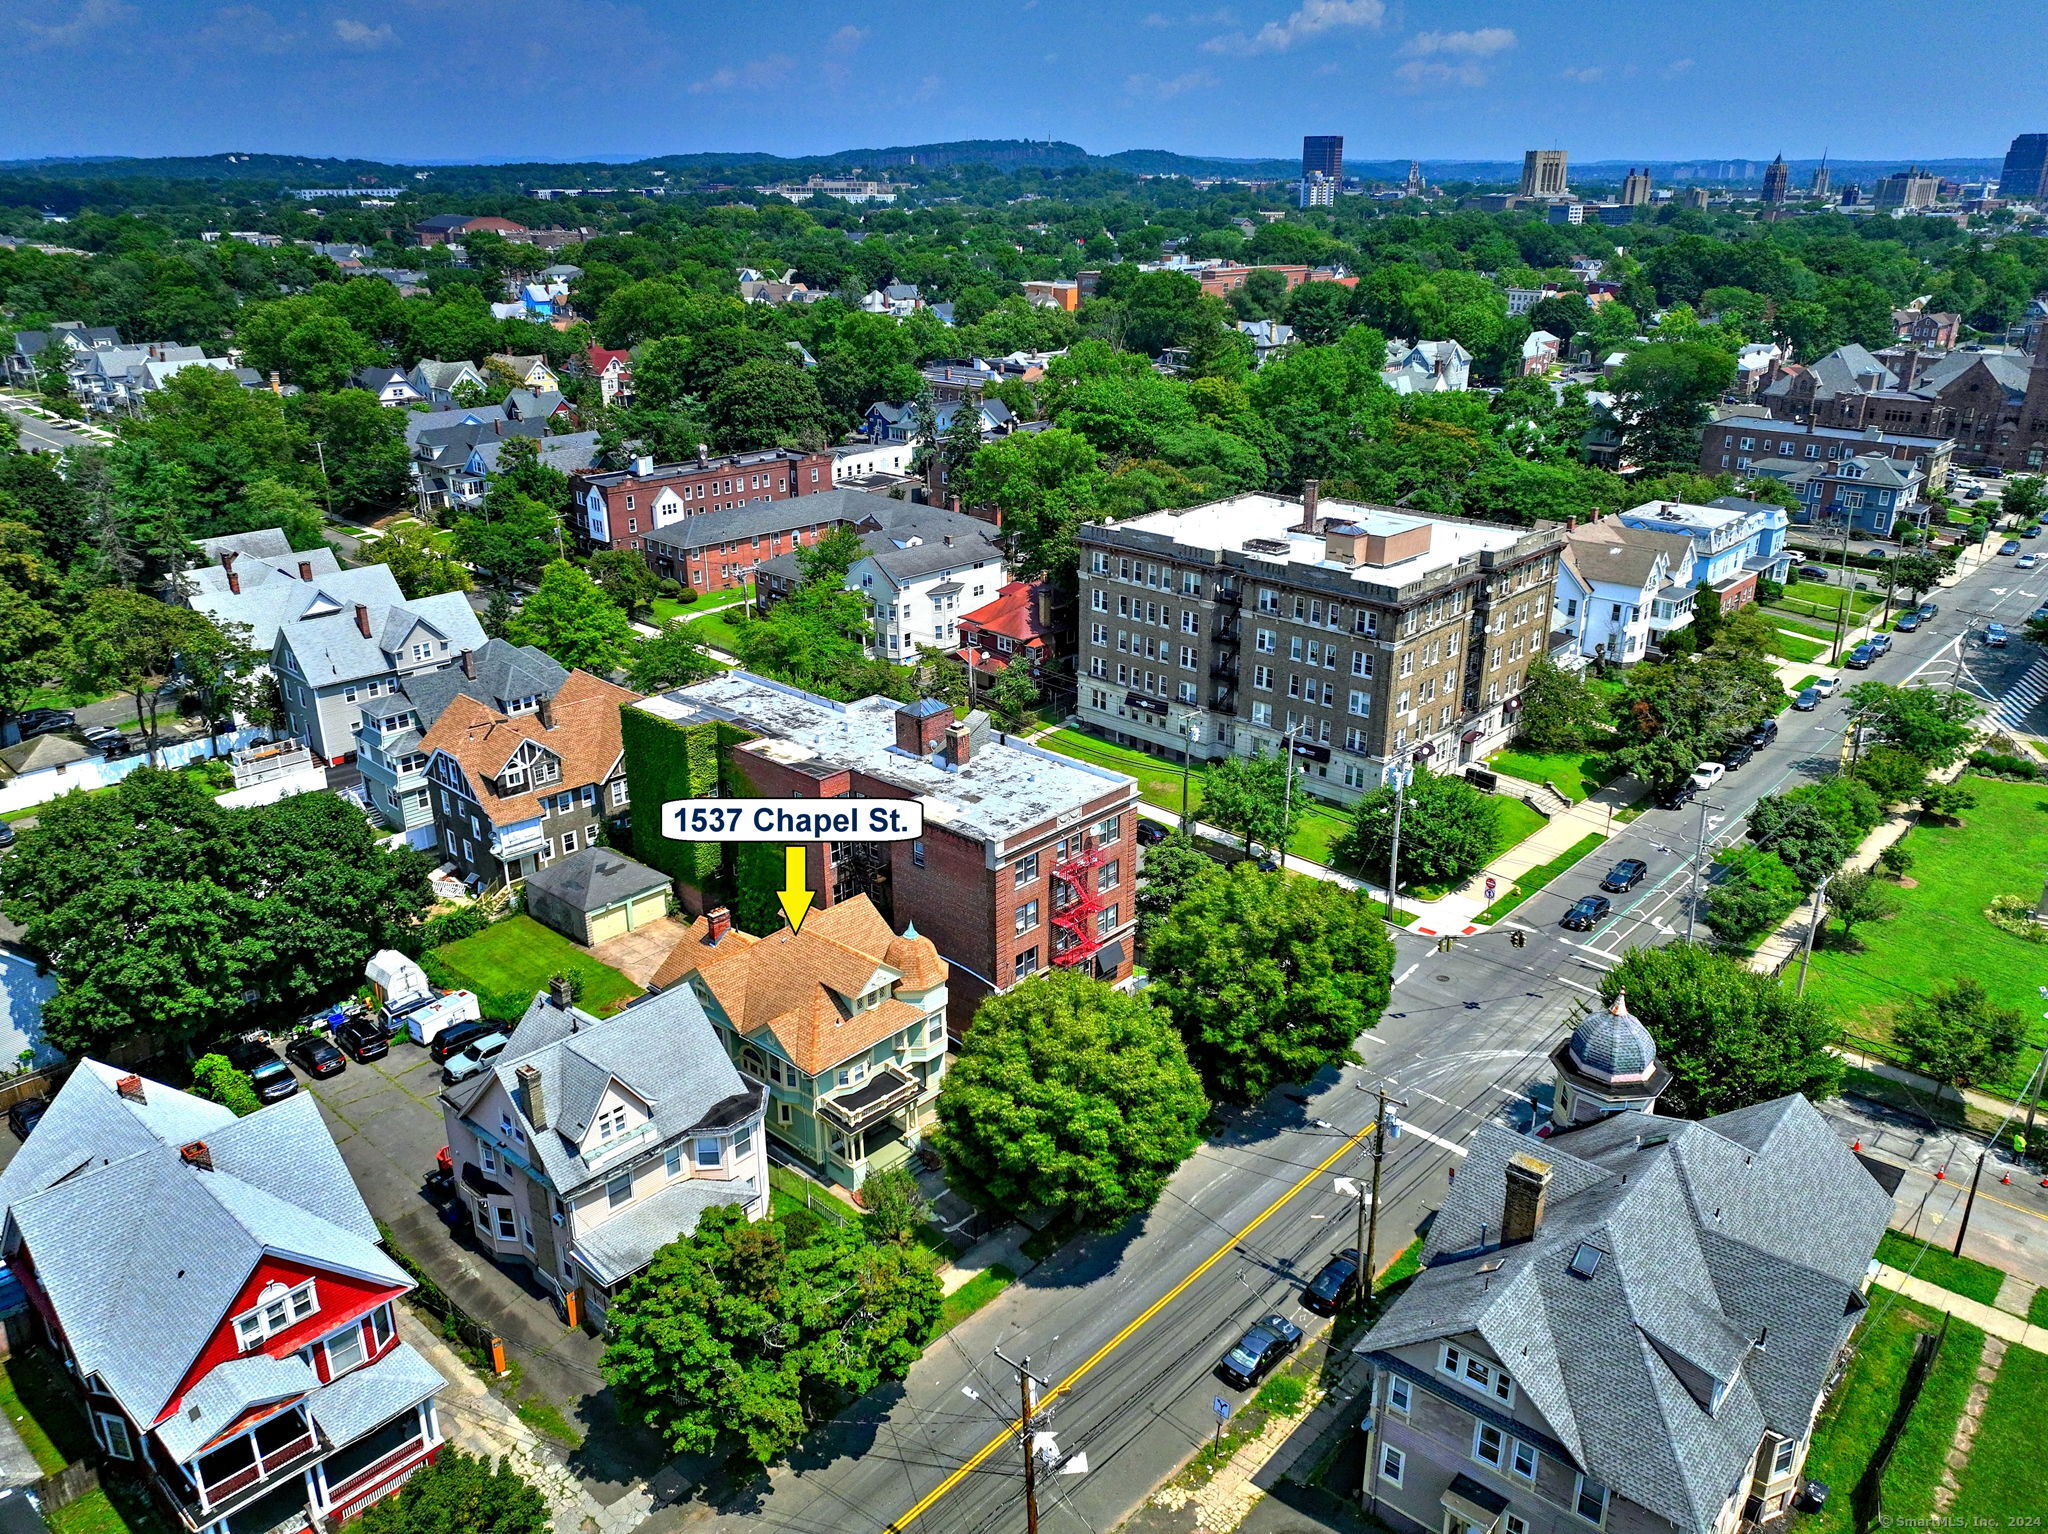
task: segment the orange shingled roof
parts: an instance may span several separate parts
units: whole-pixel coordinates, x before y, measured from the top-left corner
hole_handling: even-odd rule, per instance
[[[846,1012],[835,999],[857,995],[878,968],[897,970],[906,989],[923,990],[944,983],[948,969],[930,940],[914,934],[895,935],[866,895],[810,914],[800,935],[785,928],[759,939],[734,929],[715,946],[704,942],[706,923],[697,921],[652,978],[654,988],[667,987],[693,974],[742,1036],[767,1031],[800,1071],[816,1076],[916,1023],[925,1014],[895,997],[864,1011]]]
[[[545,729],[538,714],[506,715],[463,693],[452,700],[420,743],[423,753],[446,752],[462,766],[479,803],[494,824],[512,824],[539,816],[539,797],[605,781],[622,750],[620,708],[641,695],[586,672],[574,669],[556,692],[550,707],[555,727]],[[526,740],[537,741],[562,759],[562,779],[539,790],[501,797],[492,790],[492,780],[517,748]]]

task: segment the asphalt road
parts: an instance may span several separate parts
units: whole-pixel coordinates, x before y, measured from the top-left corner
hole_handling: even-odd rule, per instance
[[[95,440],[57,426],[39,417],[9,406],[5,401],[0,401],[0,413],[7,415],[17,428],[23,450],[35,452],[60,452],[68,448],[92,446]]]
[[[1041,1522],[1047,1534],[1088,1534],[1117,1525],[1214,1427],[1211,1399],[1245,1400],[1213,1374],[1215,1362],[1246,1326],[1273,1309],[1314,1330],[1320,1323],[1296,1304],[1300,1286],[1332,1251],[1355,1242],[1355,1204],[1332,1184],[1370,1166],[1360,1135],[1373,1118],[1372,1087],[1382,1081],[1410,1103],[1383,1170],[1378,1256],[1385,1263],[1424,1224],[1474,1127],[1489,1118],[1525,1127],[1548,1102],[1550,1053],[1621,951],[1683,935],[1702,818],[1697,804],[1679,812],[1649,811],[1509,919],[1529,933],[1525,948],[1511,947],[1506,924],[1438,954],[1431,939],[1398,935],[1394,997],[1380,1024],[1359,1042],[1363,1062],[1246,1114],[1181,1168],[1154,1211],[1134,1229],[1079,1245],[1034,1271],[929,1351],[906,1381],[859,1405],[791,1462],[717,1507],[688,1502],[657,1514],[649,1529],[697,1528],[743,1518],[803,1534],[920,1528],[955,1534],[1013,1534],[1023,1528],[1020,1451],[1003,1430],[1016,1411],[1017,1382],[993,1351],[1022,1356],[1057,1388],[1047,1422],[1062,1456],[1085,1453],[1086,1473],[1041,1478]],[[1862,675],[1891,682],[1964,664],[1990,688],[2032,663],[2031,646],[1981,654],[1963,641],[1988,615],[2026,615],[2048,584],[2013,580],[2008,561],[1995,560],[1937,596],[1943,613]],[[1708,852],[1739,837],[1756,798],[1824,775],[1839,758],[1847,709],[1838,696],[1812,714],[1783,713],[1780,737],[1706,797]],[[1563,932],[1557,920],[1616,858],[1642,857],[1650,872],[1593,934]]]

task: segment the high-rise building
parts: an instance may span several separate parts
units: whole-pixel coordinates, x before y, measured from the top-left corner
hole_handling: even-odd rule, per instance
[[[2031,133],[2015,136],[2005,158],[1999,181],[1999,195],[2007,199],[2032,200],[2048,194],[2048,133]]]
[[[1311,176],[1319,174],[1334,182],[1342,180],[1344,138],[1340,135],[1313,135],[1304,137],[1302,152],[1302,179],[1306,182]]]
[[[1816,201],[1828,197],[1831,187],[1831,175],[1827,161],[1827,155],[1824,150],[1823,158],[1813,175],[1808,195]]]
[[[1319,172],[1310,172],[1298,184],[1298,206],[1303,208],[1334,206],[1338,182]]]
[[[1877,183],[1874,200],[1875,206],[1912,209],[1931,206],[1937,200],[1939,181],[1916,166],[1885,177]]]
[[[1780,153],[1765,170],[1763,180],[1763,200],[1766,204],[1781,205],[1787,201],[1789,193],[1789,171]]]
[[[1567,177],[1567,153],[1560,149],[1526,151],[1519,192],[1522,197],[1560,197],[1568,194]]]
[[[1408,166],[1407,176],[1402,184],[1403,194],[1410,196],[1422,196],[1426,190],[1426,183],[1422,173],[1419,161],[1411,159]]]
[[[1653,187],[1648,167],[1639,169],[1631,168],[1624,180],[1619,199],[1621,205],[1629,207],[1647,205],[1651,201]]]
[[[1689,209],[1704,209],[1708,207],[1710,194],[1706,187],[1693,186],[1685,189],[1683,195],[1683,205]]]

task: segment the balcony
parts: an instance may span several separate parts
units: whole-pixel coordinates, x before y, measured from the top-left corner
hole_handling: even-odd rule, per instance
[[[541,851],[549,842],[539,822],[494,834],[491,844],[493,853],[502,860],[507,861]]]
[[[821,1115],[849,1132],[857,1132],[917,1097],[922,1089],[917,1079],[892,1065],[886,1065],[874,1071],[866,1082],[853,1090],[820,1100],[818,1110]]]
[[[256,1501],[321,1457],[326,1451],[302,1413],[296,1408],[260,1424],[255,1431],[220,1446],[187,1467],[193,1484],[183,1485],[162,1476],[156,1479],[187,1529],[197,1530]]]
[[[1233,656],[1216,656],[1211,662],[1209,673],[1213,678],[1224,679],[1234,682],[1240,675],[1238,660]]]
[[[1234,646],[1241,643],[1242,631],[1241,625],[1233,621],[1219,621],[1212,630],[1211,637],[1214,643]]]

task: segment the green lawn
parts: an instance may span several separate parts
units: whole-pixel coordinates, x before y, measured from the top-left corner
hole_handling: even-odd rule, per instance
[[[1880,1483],[1886,1521],[1893,1526],[1924,1527],[1934,1508],[1934,1497],[1980,1361],[1986,1337],[1980,1329],[1950,1317],[1911,1414],[1898,1437]]]
[[[54,1534],[170,1534],[171,1526],[149,1500],[147,1493],[135,1482],[110,1478],[99,1487],[61,1508],[49,1510],[45,1518]]]
[[[1517,798],[1504,795],[1494,795],[1499,831],[1495,852],[1495,857],[1515,846],[1547,824],[1547,818]]]
[[[1603,747],[1580,752],[1540,753],[1511,748],[1497,752],[1488,758],[1486,765],[1501,773],[1533,783],[1551,782],[1565,798],[1574,803],[1581,802],[1618,775]]]
[[[1854,1489],[1873,1459],[1897,1409],[1918,1333],[1939,1330],[1942,1316],[1881,1287],[1870,1290],[1873,1312],[1856,1339],[1856,1355],[1816,1429],[1803,1475],[1830,1485],[1831,1494],[1823,1511],[1801,1521],[1802,1534],[1847,1534],[1857,1523],[1852,1505]]]
[[[1961,1475],[1959,1497],[1949,1516],[1965,1521],[1981,1518],[1983,1527],[2008,1526],[2021,1514],[2038,1514],[2043,1505],[2042,1446],[2048,1439],[2048,1356],[2019,1346],[2010,1347],[1990,1391],[1970,1458]]]
[[[1779,631],[1774,633],[1770,643],[1770,650],[1784,659],[1801,663],[1813,663],[1829,650],[1830,644],[1820,641],[1806,639]]]
[[[1957,1258],[1946,1245],[1931,1243],[1901,1232],[1887,1229],[1876,1252],[1882,1262],[1949,1291],[1993,1306],[2005,1277],[2002,1270],[1967,1257]]]
[[[422,962],[438,985],[475,991],[485,1016],[516,1022],[554,973],[565,971],[582,976],[583,988],[578,1005],[599,1016],[610,1012],[642,990],[624,975],[574,947],[566,939],[525,915],[514,915],[471,937],[447,944],[427,954]]]
[[[1782,606],[1793,611],[1817,604],[1825,608],[1825,616],[1832,619],[1838,609],[1843,588],[1838,584],[1807,581],[1795,581],[1786,586],[1784,597],[1775,606]],[[1880,604],[1883,599],[1881,594],[1851,589],[1849,593],[1851,614],[1863,613]],[[1854,571],[1854,578],[1875,579],[1870,572]]]
[[[1016,1275],[999,1262],[978,1273],[959,1288],[943,1298],[938,1332],[946,1332],[991,1302],[1016,1279]]]
[[[854,1218],[854,1213],[848,1206],[792,1167],[771,1164],[770,1173],[772,1212],[778,1216],[800,1209],[808,1209],[822,1219],[835,1223],[844,1223]]]
[[[1765,613],[1777,627],[1818,639],[1832,640],[1834,632],[1833,626],[1790,614],[1775,607],[1765,608]]]
[[[2048,867],[2048,784],[2003,781],[1972,775],[1962,779],[1978,799],[1961,824],[1923,823],[1910,832],[1905,844],[1914,855],[1913,887],[1898,890],[1900,914],[1891,921],[1861,925],[1855,933],[1858,952],[1829,947],[1814,952],[1808,991],[1830,1005],[1854,1033],[1886,1040],[1897,1008],[1933,986],[1968,974],[1983,983],[1993,1003],[2015,1009],[2028,1019],[2031,1045],[2003,1081],[1985,1084],[2013,1096],[2021,1091],[2048,1035],[2037,990],[2043,971],[2042,948],[1994,928],[1982,914],[1996,895],[2011,893],[2034,899],[2041,870]]]
[[[715,610],[706,616],[692,620],[689,624],[689,635],[703,645],[735,654],[738,629],[747,619],[729,614],[726,610]]]
[[[649,606],[652,621],[657,627],[679,618],[685,618],[743,604],[753,596],[754,587],[749,584],[721,592],[701,595],[695,602],[685,603],[669,597],[656,598]]]

